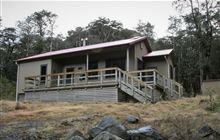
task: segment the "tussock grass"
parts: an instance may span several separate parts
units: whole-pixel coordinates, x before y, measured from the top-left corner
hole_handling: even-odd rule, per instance
[[[127,128],[133,128],[142,126],[147,125],[151,125],[157,128],[164,134],[168,136],[175,132],[179,135],[187,135],[187,133],[196,133],[198,128],[205,124],[209,124],[218,131],[220,131],[220,112],[211,112],[205,109],[206,102],[202,102],[208,98],[205,96],[198,96],[194,98],[183,98],[179,100],[167,101],[162,101],[155,104],[145,103],[147,104],[135,103],[77,103],[55,102],[25,102],[20,104],[24,108],[20,110],[14,110],[16,103],[12,101],[0,101],[1,109],[1,116],[0,123],[4,124],[16,122],[29,120],[30,121],[35,120],[39,120],[45,122],[46,127],[52,128],[65,134],[69,128],[74,128],[79,130],[85,133],[105,116],[114,116],[120,120]],[[128,114],[136,115],[140,117],[140,122],[137,124],[129,124],[125,121]],[[65,125],[67,126],[61,124],[62,120],[66,120],[71,124]],[[81,119],[85,116],[91,116],[91,119]],[[51,120],[55,120],[55,122],[50,122]],[[193,138],[193,136],[189,138]]]

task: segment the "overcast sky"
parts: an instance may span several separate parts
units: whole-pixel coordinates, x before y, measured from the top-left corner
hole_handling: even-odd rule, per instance
[[[105,2],[99,1],[80,1],[82,2],[76,1],[17,1],[19,0],[13,1],[5,1],[3,0],[2,5],[2,9],[0,10],[2,15],[3,23],[2,21],[3,26],[8,27],[17,25],[15,21],[22,20],[33,12],[42,10],[43,9],[50,11],[57,14],[58,18],[56,23],[57,27],[55,31],[57,34],[60,33],[67,35],[67,31],[73,29],[78,26],[85,27],[88,23],[101,16],[116,20],[122,22],[125,28],[134,29],[139,21],[137,20],[142,20],[146,23],[148,21],[155,26],[156,37],[162,37],[167,35],[167,28],[169,23],[168,18],[172,15],[176,15],[175,7],[172,7],[172,1],[120,1],[122,2],[116,1],[110,1],[112,2],[104,1]]]

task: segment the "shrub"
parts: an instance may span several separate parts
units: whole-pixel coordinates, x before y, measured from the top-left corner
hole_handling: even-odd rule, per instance
[[[7,78],[3,77],[1,78],[0,79],[0,99],[5,99],[14,100],[15,98],[16,86],[15,82],[11,81],[10,82]]]
[[[206,108],[206,110],[211,111],[217,111],[219,109],[220,105],[220,93],[216,93],[214,90],[208,89],[206,93],[204,94],[208,95],[208,100]]]

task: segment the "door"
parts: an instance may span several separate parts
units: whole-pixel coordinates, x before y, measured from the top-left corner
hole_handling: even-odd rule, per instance
[[[66,74],[65,77],[65,84],[67,85],[71,85],[75,83],[76,84],[82,81],[83,79],[83,77],[82,79],[83,75],[78,73],[73,73],[76,72],[84,71],[84,67],[81,65],[75,65],[73,66],[69,66],[65,67],[65,73],[69,73],[70,74]]]
[[[66,81],[65,81],[67,85],[69,85],[73,83],[74,83],[74,74],[66,74]],[[75,68],[73,67],[67,67],[65,71],[66,73],[70,73],[74,72]]]
[[[43,64],[45,65],[41,65],[40,74],[40,85],[46,85],[46,81],[47,69],[47,64]]]

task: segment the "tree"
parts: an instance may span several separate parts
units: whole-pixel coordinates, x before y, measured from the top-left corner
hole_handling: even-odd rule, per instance
[[[87,28],[90,36],[96,37],[98,42],[104,42],[116,40],[120,39],[120,31],[122,31],[123,27],[122,23],[119,22],[115,20],[111,20],[108,18],[103,17],[99,17],[99,18],[89,23],[89,25],[85,28]]]
[[[150,23],[149,22],[145,23],[142,21],[140,19],[137,25],[136,30],[139,34],[139,35],[144,36],[146,36],[148,39],[151,45],[153,45],[154,41],[155,41],[154,36],[155,38],[155,34],[153,30],[154,30],[154,26]]]
[[[176,67],[176,77],[179,82],[181,82],[188,93],[187,96],[194,96],[200,92],[201,84],[201,78],[220,78],[220,72],[217,70],[220,66],[219,57],[219,46],[217,42],[219,42],[219,23],[219,8],[217,8],[217,3],[214,1],[207,1],[207,0],[200,2],[201,1],[183,0],[178,0],[174,2],[174,5],[179,12],[179,16],[169,18],[170,24],[167,31],[171,34],[165,38],[160,39],[155,42],[157,48],[173,48],[175,52],[174,60],[174,64]]]
[[[109,41],[113,41],[117,40],[130,38],[138,34],[136,31],[127,29],[124,29],[122,23],[119,22],[114,20],[108,19],[110,18],[99,17],[99,18],[89,23],[87,27],[78,27],[73,30],[68,31],[68,36],[66,37],[65,44],[67,48],[74,47],[82,46],[82,42],[81,39],[84,38],[88,38],[88,40],[86,42],[87,45],[105,42]]]
[[[181,16],[183,19],[185,23],[188,34],[195,36],[195,39],[198,40],[198,48],[197,48],[200,52],[199,60],[200,64],[199,63],[200,73],[200,82],[204,79],[208,79],[210,75],[210,58],[211,52],[213,45],[214,35],[216,35],[219,31],[219,19],[220,15],[219,10],[219,4],[215,1],[210,1],[206,0],[201,2],[200,1],[186,0],[178,0],[174,2],[174,6],[175,5],[177,10],[181,11]],[[189,13],[185,12],[183,11],[190,11]]]
[[[77,27],[77,28],[74,29],[76,30],[72,30],[68,31],[68,36],[66,38],[65,43],[67,48],[76,47],[82,46],[82,44],[81,39],[84,38],[88,37],[88,33],[86,32],[88,32],[85,28],[81,27]],[[88,45],[88,42],[87,43]]]
[[[18,21],[18,27],[22,36],[22,42],[26,49],[27,49],[26,53],[27,51],[26,55],[29,55],[29,51],[31,47],[33,50],[32,54],[40,53],[48,51],[52,51],[53,45],[52,40],[53,42],[53,38],[55,26],[57,15],[49,11],[43,10],[42,11],[36,12],[35,12],[29,16],[23,21]],[[50,45],[46,46],[46,42],[44,41],[49,41],[50,43]]]
[[[34,36],[35,32],[33,28],[33,26],[31,22],[30,18],[28,18],[23,21],[18,21],[18,22],[17,26],[20,32],[20,35],[22,47],[23,47],[21,53],[22,51],[22,56],[28,56],[31,52],[31,54],[34,53],[30,51],[33,49],[34,43]]]
[[[3,75],[7,76],[5,77],[11,80],[15,80],[16,70],[16,64],[15,66],[13,59],[14,61],[17,57],[17,55],[16,53],[19,46],[19,41],[17,33],[15,28],[6,28],[2,30],[0,37],[0,47],[1,63],[3,67],[2,74]]]

